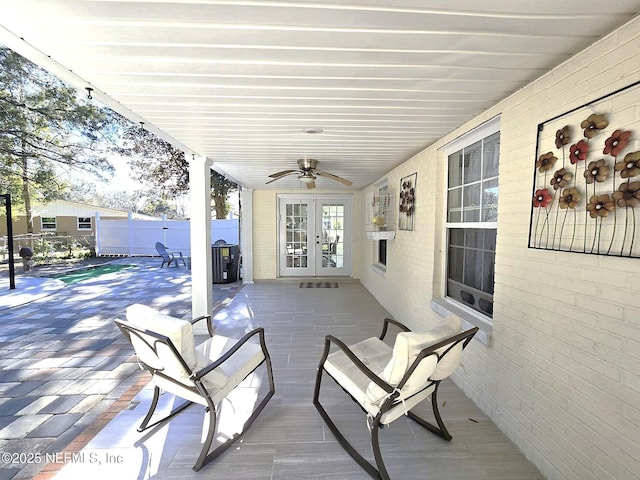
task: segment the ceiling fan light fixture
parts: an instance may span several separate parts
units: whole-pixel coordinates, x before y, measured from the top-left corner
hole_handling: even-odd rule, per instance
[[[304,174],[298,176],[298,179],[302,182],[308,184],[312,183],[315,181],[316,177],[310,173],[309,172],[305,172]]]

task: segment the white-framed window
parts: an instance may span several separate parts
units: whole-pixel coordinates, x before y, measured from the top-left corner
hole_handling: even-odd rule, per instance
[[[77,229],[80,230],[91,230],[92,228],[92,224],[91,217],[77,217]]]
[[[57,226],[56,219],[56,217],[41,217],[41,230],[56,230]]]
[[[493,309],[494,276],[497,224],[497,212],[499,188],[498,176],[500,144],[499,117],[480,127],[447,146],[445,150],[447,161],[446,273],[446,297],[478,312],[492,319]]]
[[[376,242],[378,243],[377,248],[377,262],[378,266],[386,268],[387,262],[387,239],[381,239]]]

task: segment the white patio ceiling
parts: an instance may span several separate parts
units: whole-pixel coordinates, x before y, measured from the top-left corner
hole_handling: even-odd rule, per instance
[[[378,0],[326,1],[142,0],[0,0],[0,42],[31,58],[81,88],[92,86],[94,97],[124,113],[193,154],[211,157],[217,168],[251,188],[299,188],[295,175],[265,186],[270,173],[295,167],[297,158],[317,158],[321,169],[354,181],[351,188],[321,177],[317,182],[319,188],[355,189],[364,187],[450,131],[572,56],[640,11],[639,0],[540,0],[533,2],[510,0]],[[322,134],[303,133],[308,128],[322,128]]]

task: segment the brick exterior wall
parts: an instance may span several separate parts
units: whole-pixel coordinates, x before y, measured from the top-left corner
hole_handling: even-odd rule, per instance
[[[397,193],[401,177],[418,171],[415,231],[399,231],[389,244],[386,276],[372,270],[373,241],[366,241],[362,248],[362,282],[395,317],[418,329],[428,327],[440,318],[430,307],[431,300],[444,294],[444,214],[446,206],[446,158],[438,148],[500,113],[501,119],[500,187],[492,343],[488,346],[476,341],[468,348],[463,367],[456,376],[456,382],[538,467],[546,478],[554,480],[618,480],[640,478],[640,304],[636,297],[640,277],[639,260],[528,249],[528,237],[537,124],[640,79],[640,19],[635,19],[403,164],[385,176]],[[640,88],[636,88],[634,105],[626,106],[636,122],[640,117]],[[635,143],[630,151],[640,150],[640,131],[634,131]],[[365,199],[374,191],[371,187],[362,193]]]
[[[624,480],[638,478],[640,453],[640,306],[636,296],[640,277],[639,260],[528,249],[528,238],[537,124],[640,79],[640,19],[635,19],[402,164],[384,177],[397,196],[401,177],[418,172],[415,226],[413,231],[398,231],[394,240],[389,241],[386,274],[374,270],[374,241],[365,238],[369,199],[375,187],[365,188],[354,197],[354,274],[394,317],[419,330],[434,324],[440,316],[431,308],[431,301],[444,295],[446,183],[445,155],[440,147],[495,116],[501,115],[500,195],[499,200],[493,326],[489,346],[474,340],[454,380],[550,480]],[[253,200],[254,216],[254,273],[257,280],[277,277],[277,197],[275,191],[255,191]],[[636,121],[640,118],[640,92],[629,111]],[[640,149],[637,138],[634,150]]]

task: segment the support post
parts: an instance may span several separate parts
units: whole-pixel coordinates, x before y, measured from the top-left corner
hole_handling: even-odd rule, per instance
[[[194,157],[189,164],[191,210],[190,221],[190,237],[192,292],[192,319],[204,315],[211,315],[213,310],[213,285],[211,235],[211,184],[210,179],[212,162],[205,157]]]
[[[133,255],[133,213],[129,210],[127,219],[128,225],[128,230],[127,228],[128,236],[128,256],[130,259]]]
[[[3,197],[5,201],[5,207],[7,223],[7,232],[8,242],[7,246],[8,252],[9,272],[10,284],[9,289],[16,289],[15,280],[14,251],[13,234],[12,221],[11,202],[11,198],[10,194],[4,194],[0,196]]]
[[[240,214],[240,236],[242,259],[242,263],[243,283],[250,284],[254,284],[253,269],[253,189],[246,188],[242,188],[240,196],[242,208]]]
[[[96,211],[94,215],[95,215],[95,231],[94,248],[95,256],[99,258],[102,245],[101,242],[101,228],[102,226],[100,222],[101,220],[99,211]]]

